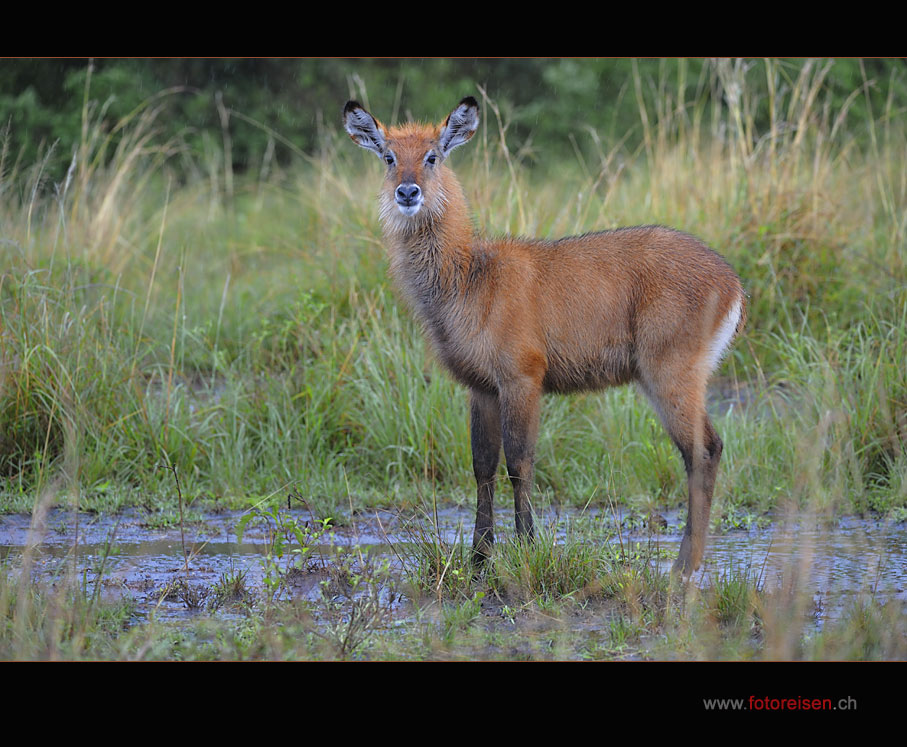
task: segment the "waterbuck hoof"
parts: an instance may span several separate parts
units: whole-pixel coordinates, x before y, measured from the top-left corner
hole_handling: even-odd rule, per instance
[[[472,563],[475,569],[478,571],[482,570],[491,557],[493,544],[487,542],[480,546],[474,546],[473,550]]]
[[[684,553],[682,549],[671,570],[671,576],[684,582],[688,581],[698,565],[693,563],[688,553]]]

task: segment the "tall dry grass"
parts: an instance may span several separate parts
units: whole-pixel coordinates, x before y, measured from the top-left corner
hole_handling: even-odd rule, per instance
[[[81,141],[72,145],[72,165],[61,183],[49,183],[45,160],[26,166],[0,146],[0,510],[31,510],[50,489],[57,505],[93,510],[176,505],[165,463],[178,467],[186,497],[201,504],[246,506],[300,485],[317,508],[416,504],[439,498],[469,504],[473,490],[464,395],[438,368],[388,286],[374,199],[381,171],[337,134],[289,168],[265,161],[249,175],[233,174],[221,140],[200,156],[158,136],[155,99],[110,127],[86,90]],[[632,79],[630,91],[639,100],[639,149],[577,127],[577,162],[529,166],[530,151],[509,139],[506,115],[485,96],[481,133],[455,164],[483,231],[555,236],[637,223],[664,223],[698,234],[729,258],[751,295],[748,331],[719,373],[713,397],[717,424],[726,444],[716,495],[715,530],[791,510],[825,520],[844,512],[901,520],[907,516],[907,431],[905,222],[907,217],[907,146],[902,103],[890,95],[868,121],[854,121],[850,106],[887,82],[867,80],[837,107],[828,85],[831,61],[813,61],[794,69],[782,62],[719,60],[705,68],[694,99],[678,98],[672,80]],[[685,504],[683,467],[652,412],[630,389],[546,401],[538,450],[538,505],[621,505],[641,514]],[[786,658],[804,650],[783,642],[771,643],[772,656]],[[812,650],[820,657],[844,644],[818,642]],[[759,96],[754,78],[765,79],[768,95]],[[503,478],[498,493],[503,508],[509,496]]]

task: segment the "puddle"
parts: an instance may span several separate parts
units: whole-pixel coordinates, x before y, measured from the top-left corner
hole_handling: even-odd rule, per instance
[[[12,570],[20,569],[27,556],[33,578],[52,583],[59,577],[73,574],[94,593],[100,580],[100,595],[111,600],[128,593],[134,600],[141,618],[153,612],[160,620],[196,614],[186,601],[185,588],[203,593],[229,577],[243,576],[245,586],[254,593],[264,587],[265,557],[273,537],[275,522],[256,519],[244,525],[239,542],[236,537],[244,512],[222,512],[206,514],[185,523],[182,534],[179,526],[153,526],[161,520],[132,509],[112,517],[83,514],[76,520],[72,511],[50,510],[45,518],[43,531],[32,531],[32,516],[20,514],[0,516],[0,562],[5,561]],[[329,528],[310,546],[312,572],[292,575],[289,586],[296,597],[317,599],[320,594],[319,582],[330,574],[319,572],[335,548],[345,548],[360,557],[387,558],[398,572],[402,568],[394,549],[404,547],[413,540],[410,528],[416,526],[415,519],[380,509]],[[456,510],[447,510],[439,515],[440,535],[449,543],[465,536]],[[280,511],[315,532],[323,528],[305,510]],[[168,585],[174,585],[170,593],[161,598]],[[204,606],[205,599],[195,599]]]
[[[704,567],[697,575],[703,586],[731,570],[755,575],[770,592],[794,587],[811,592],[816,608],[818,623],[824,618],[835,618],[856,595],[873,594],[880,601],[896,599],[907,603],[907,527],[848,517],[831,526],[806,519],[790,525],[778,524],[768,529],[730,532],[711,535]]]
[[[25,514],[0,516],[0,558],[14,571],[28,555],[34,577],[50,582],[68,572],[107,598],[131,594],[141,618],[153,612],[161,619],[194,614],[176,591],[161,600],[162,590],[175,581],[187,580],[190,589],[209,589],[228,576],[244,574],[246,586],[254,592],[263,588],[263,562],[273,525],[261,521],[249,522],[237,543],[237,527],[243,515],[239,512],[208,513],[185,526],[183,542],[179,526],[154,527],[155,519],[139,511],[127,511],[115,517],[80,515],[77,524],[71,511],[51,510],[46,517],[43,531],[30,538],[31,517]],[[811,592],[822,617],[834,616],[853,595],[872,592],[879,598],[907,601],[907,528],[847,517],[831,527],[804,519],[794,526],[779,523],[770,528],[711,534],[705,566],[693,578],[704,587],[730,570],[755,574],[769,591],[790,586],[793,581]],[[316,564],[330,554],[332,547],[355,549],[370,557],[386,558],[397,571],[419,520],[390,511],[377,510],[345,519],[311,547]],[[653,536],[644,529],[623,532],[620,539],[630,546],[656,544],[672,558],[679,548],[681,523],[676,514],[666,514],[668,530]],[[441,536],[449,542],[471,537],[473,514],[467,509],[445,509],[437,514]],[[563,511],[557,516],[541,517],[538,523],[555,527],[562,538],[568,525],[581,532],[584,526],[614,527],[610,516]],[[317,571],[299,576],[292,593],[301,597],[316,596],[326,575]],[[284,512],[304,525],[318,526],[304,510]],[[499,511],[498,527],[505,528],[510,517]],[[184,543],[189,556],[188,567],[183,553]],[[664,560],[664,570],[669,570],[671,560]]]

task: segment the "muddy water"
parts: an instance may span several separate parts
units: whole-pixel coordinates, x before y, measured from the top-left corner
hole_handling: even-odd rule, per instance
[[[813,596],[818,622],[824,617],[834,617],[855,594],[874,594],[879,600],[896,599],[907,602],[907,527],[854,518],[845,518],[832,525],[804,518],[794,523],[779,523],[768,529],[732,532],[711,535],[705,567],[700,573],[700,583],[709,583],[731,570],[746,571],[760,579],[766,590],[793,589],[808,590]]]
[[[182,582],[197,590],[211,589],[226,577],[243,575],[245,585],[253,594],[262,590],[267,556],[277,529],[273,519],[258,518],[246,524],[238,536],[243,512],[217,512],[186,520],[181,531],[179,525],[155,526],[160,520],[139,511],[126,511],[110,518],[82,514],[77,517],[70,511],[52,510],[40,522],[21,514],[0,516],[0,561],[5,561],[7,572],[17,573],[27,564],[34,579],[52,583],[64,577],[74,577],[89,590],[111,600],[128,594],[135,602],[142,618],[153,612],[159,620],[196,614],[183,595],[176,593],[164,594],[170,584]],[[398,570],[401,566],[394,550],[410,544],[415,526],[412,518],[381,510],[328,527],[310,547],[311,566],[327,563],[335,547],[389,558]],[[316,571],[302,575],[293,586],[294,596],[317,599],[320,593],[318,581],[324,577]],[[456,512],[446,511],[439,518],[440,536],[452,542],[463,535]],[[286,510],[280,516],[318,530],[323,527],[304,511]],[[293,547],[299,547],[292,541],[282,560],[276,561],[281,569],[287,569]]]
[[[242,515],[238,512],[210,513],[185,524],[182,538],[179,526],[155,527],[153,519],[140,512],[126,512],[116,517],[74,516],[72,512],[50,511],[38,528],[27,514],[0,516],[0,560],[5,560],[5,572],[15,572],[27,563],[34,577],[51,582],[70,573],[108,599],[127,594],[135,600],[140,617],[154,612],[160,619],[194,614],[178,594],[161,595],[167,585],[182,579],[195,589],[209,589],[228,575],[245,574],[245,584],[254,592],[261,589],[273,522],[256,521],[248,524],[237,542],[237,527]],[[703,587],[731,571],[753,574],[770,590],[795,584],[813,594],[818,617],[832,616],[855,594],[871,592],[880,597],[907,600],[907,527],[851,518],[830,525],[802,519],[792,525],[779,522],[769,529],[712,533],[705,566],[694,578]],[[430,531],[433,520],[374,510],[340,522],[312,546],[312,557],[325,559],[333,547],[360,548],[362,552],[387,557],[397,569],[415,532]],[[670,557],[676,556],[682,526],[676,515],[667,515],[668,529],[654,536],[641,529],[609,537],[613,544],[650,547],[655,543]],[[562,536],[595,525],[599,538],[614,520],[593,514],[571,515],[541,517]],[[472,516],[467,510],[447,509],[438,513],[438,532],[448,543],[470,535]],[[294,591],[299,596],[318,595],[318,572]],[[303,511],[288,511],[284,515],[316,526]]]

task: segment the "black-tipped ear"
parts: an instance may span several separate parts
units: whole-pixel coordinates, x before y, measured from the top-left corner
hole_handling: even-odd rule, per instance
[[[361,106],[358,102],[351,100],[346,103],[343,112],[343,121],[345,129],[353,141],[360,146],[373,152],[381,158],[386,150],[385,130],[382,124]]]
[[[447,157],[450,151],[459,146],[466,143],[476,132],[479,122],[479,106],[474,97],[464,97],[444,122],[439,139],[442,156]]]

